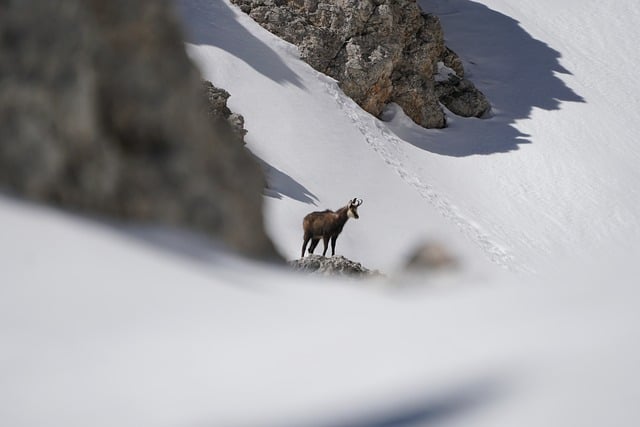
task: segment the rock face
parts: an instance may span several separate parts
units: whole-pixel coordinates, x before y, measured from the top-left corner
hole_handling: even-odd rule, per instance
[[[364,276],[372,276],[379,275],[377,271],[372,271],[362,266],[362,264],[352,261],[342,256],[325,257],[320,255],[309,255],[301,259],[290,261],[289,264],[294,270],[299,271],[306,272],[318,275]]]
[[[368,112],[379,116],[386,104],[393,102],[399,104],[407,115],[420,125],[429,128],[440,128],[446,126],[446,119],[440,101],[453,112],[468,117],[480,117],[489,111],[490,106],[483,94],[465,79],[461,61],[456,54],[445,46],[442,30],[437,16],[423,13],[414,0],[231,0],[256,21],[273,33],[299,47],[302,58],[317,70],[338,80],[342,90]],[[442,79],[436,83],[439,62],[454,72],[454,80]]]
[[[212,120],[215,126],[222,131],[226,130],[230,131],[230,137],[239,141],[244,145],[244,136],[247,132],[244,126],[244,118],[241,114],[234,113],[227,107],[227,101],[230,95],[226,90],[216,87],[210,82],[206,80],[202,82],[207,103],[207,114]]]
[[[204,114],[206,108],[200,76],[184,52],[183,39],[168,2],[152,0],[59,0],[55,1],[22,0],[5,3],[0,8],[0,189],[6,193],[93,214],[183,226],[202,231],[225,242],[233,249],[253,257],[275,259],[279,257],[264,230],[262,219],[262,193],[264,182],[260,168],[242,145],[226,139]]]

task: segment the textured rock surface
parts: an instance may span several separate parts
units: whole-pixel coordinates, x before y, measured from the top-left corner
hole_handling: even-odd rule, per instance
[[[469,81],[465,80],[461,61],[444,43],[443,33],[438,18],[433,15],[423,13],[414,0],[231,0],[247,14],[270,31],[299,47],[302,58],[316,69],[338,80],[343,91],[367,111],[378,116],[388,102],[398,103],[407,115],[424,127],[437,128],[446,126],[445,115],[439,103],[445,104],[451,111],[461,115],[481,117],[491,108],[484,96]],[[453,69],[461,83],[440,82],[437,92],[435,78],[438,61]]]
[[[258,165],[242,145],[222,138],[204,113],[206,109],[200,76],[185,54],[181,34],[168,2],[152,0],[59,0],[53,1],[21,0],[0,3],[0,105],[0,188],[6,193],[94,214],[182,226],[204,231],[244,254],[261,258],[278,258],[276,251],[264,231],[262,220],[262,192],[264,181]]]
[[[362,264],[352,261],[342,256],[325,257],[320,255],[309,255],[301,259],[290,261],[289,264],[295,270],[320,275],[333,275],[356,276],[380,276],[379,272],[370,270],[362,266]]]
[[[474,85],[468,80],[461,77],[464,73],[459,62],[453,61],[448,67],[446,62],[438,62],[438,73],[435,77],[435,91],[440,101],[452,112],[458,115],[466,117],[482,117],[490,111],[491,107],[482,93],[476,89]]]
[[[241,114],[234,113],[227,107],[227,101],[230,95],[226,90],[216,87],[210,82],[206,80],[202,82],[207,102],[207,114],[212,120],[215,126],[222,131],[228,130],[231,132],[229,136],[234,139],[239,140],[244,146],[244,136],[247,132],[244,126],[244,118]]]

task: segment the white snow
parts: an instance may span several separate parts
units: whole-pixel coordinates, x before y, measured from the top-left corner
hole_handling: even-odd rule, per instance
[[[370,116],[342,94],[336,82],[299,61],[297,49],[267,32],[225,0],[175,0],[188,34],[187,50],[207,79],[231,92],[230,108],[246,117],[248,147],[266,164],[270,187],[265,195],[267,228],[281,252],[289,259],[300,257],[302,216],[313,210],[339,207],[355,196],[364,199],[358,220],[349,220],[336,246],[339,254],[388,273],[390,278],[371,282],[311,278],[232,257],[201,238],[174,230],[109,224],[0,196],[0,424],[10,426],[383,426],[634,425],[640,423],[638,364],[640,357],[637,277],[640,229],[640,149],[635,141],[640,90],[633,75],[640,60],[639,6],[631,0],[608,3],[589,1],[423,0],[421,5],[441,17],[448,45],[463,58],[467,75],[489,98],[494,110],[487,119],[463,119],[448,113],[449,128],[429,131],[414,125],[396,105],[389,105],[381,120]],[[398,274],[411,249],[424,239],[438,239],[463,259],[463,271],[445,277]]]

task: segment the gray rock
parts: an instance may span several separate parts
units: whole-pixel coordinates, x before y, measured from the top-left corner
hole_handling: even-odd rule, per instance
[[[5,193],[96,215],[189,227],[220,239],[233,249],[252,257],[275,259],[279,257],[264,230],[262,218],[262,193],[264,180],[260,169],[246,148],[224,137],[203,112],[206,108],[199,74],[185,54],[182,35],[168,2],[151,0],[59,0],[53,1],[21,0],[5,3],[0,8],[0,187]]]
[[[370,270],[362,266],[362,264],[352,261],[342,256],[325,257],[320,255],[310,255],[297,260],[289,261],[289,265],[295,270],[317,275],[358,276],[380,276],[379,272]]]
[[[463,87],[441,84],[437,91],[434,77],[437,73],[437,62],[444,62],[463,79],[464,69],[456,54],[445,46],[442,29],[436,16],[423,13],[415,0],[231,0],[268,30],[299,47],[301,57],[317,70],[338,80],[342,90],[368,112],[379,116],[387,103],[394,102],[401,106],[405,113],[417,123],[427,128],[440,128],[446,125],[445,115],[440,105],[440,101],[456,114],[479,117],[486,113],[490,107],[483,94],[466,80]]]
[[[461,65],[449,59],[438,63],[438,74],[435,79],[435,92],[442,103],[452,112],[458,115],[466,117],[482,117],[490,111],[491,107],[482,93],[468,80],[462,77],[465,73],[459,69]]]
[[[238,141],[244,145],[244,137],[248,131],[244,127],[244,118],[241,114],[234,113],[227,107],[227,101],[230,95],[226,90],[216,87],[209,81],[205,80],[202,82],[207,103],[207,113],[217,128],[221,130],[230,131],[230,137]]]

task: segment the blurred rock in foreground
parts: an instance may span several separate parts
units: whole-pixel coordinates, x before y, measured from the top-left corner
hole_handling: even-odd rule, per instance
[[[264,181],[260,168],[242,145],[222,137],[206,114],[205,97],[200,76],[185,54],[182,35],[168,2],[152,0],[51,0],[0,1],[0,190],[9,194],[88,213],[127,219],[189,227],[220,239],[231,248],[251,257],[270,259],[280,258],[262,227],[262,193]]]
[[[412,271],[436,271],[456,269],[459,265],[459,260],[443,245],[437,242],[426,242],[415,248],[407,262],[406,269]]]

